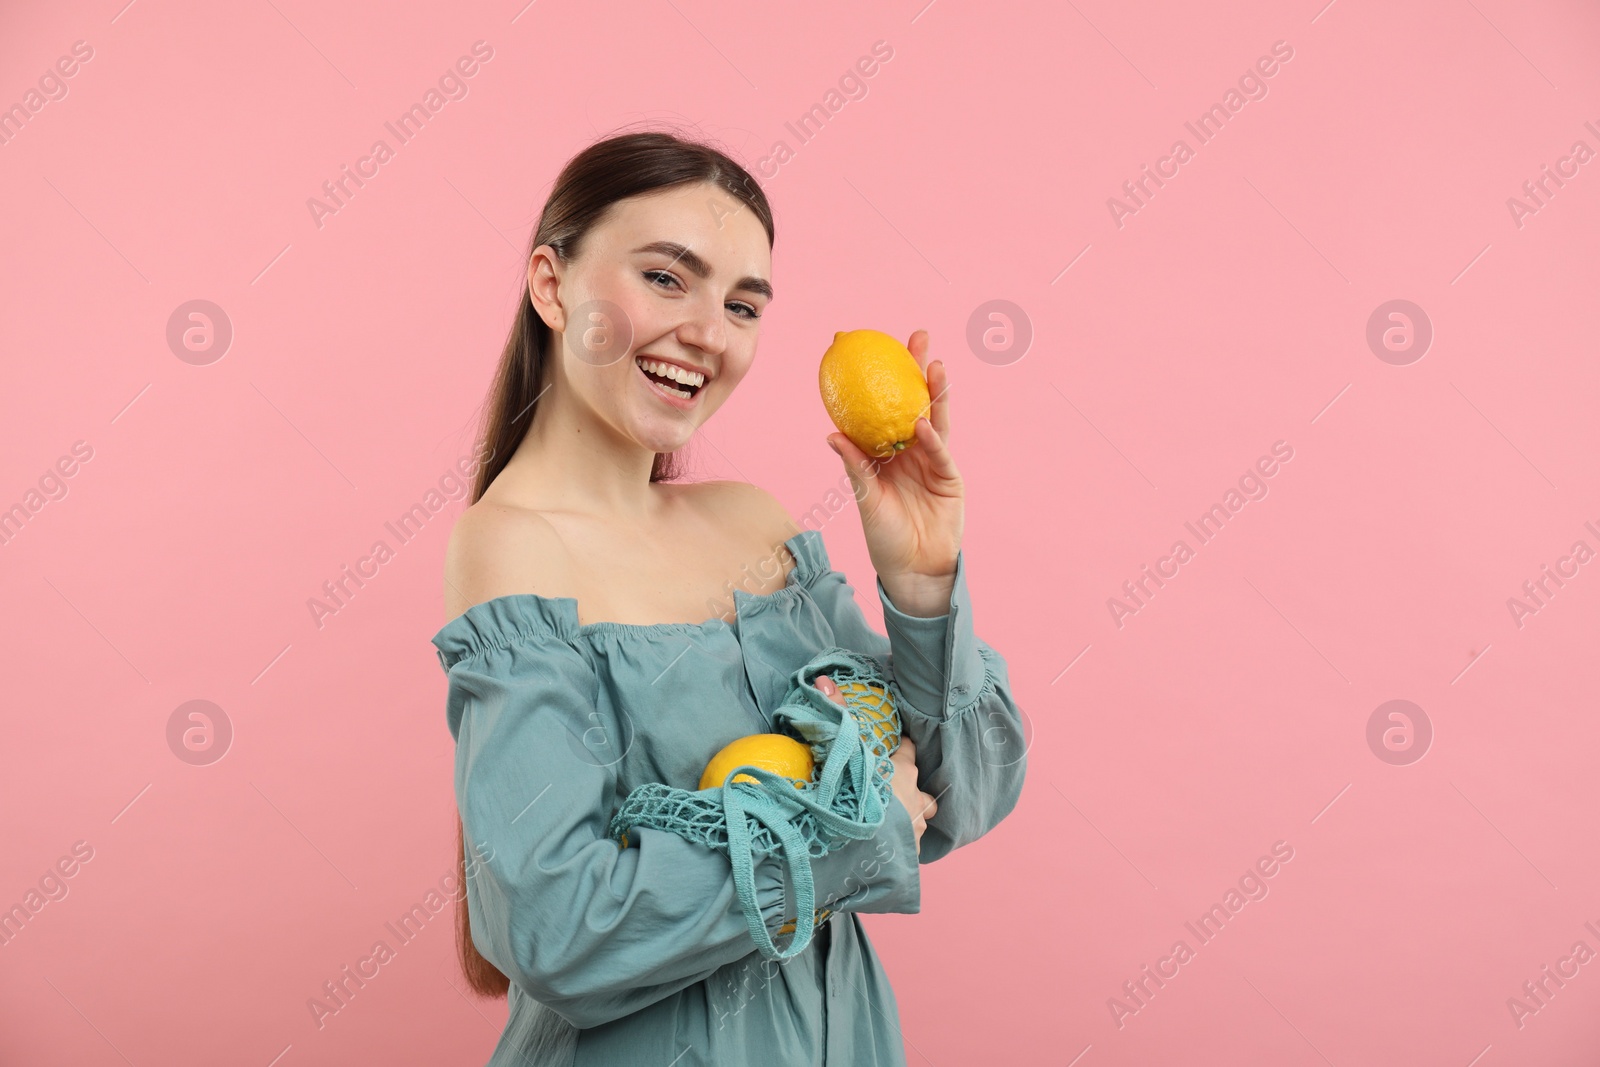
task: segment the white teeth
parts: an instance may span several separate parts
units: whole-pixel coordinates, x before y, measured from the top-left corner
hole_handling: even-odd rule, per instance
[[[706,377],[702,374],[682,369],[677,366],[641,357],[635,360],[641,367],[654,373],[660,374],[685,384],[698,387],[704,384]]]
[[[670,376],[676,380],[693,382],[697,378],[703,382],[703,376],[682,370],[673,366],[646,359],[640,358],[635,361],[641,368]],[[663,391],[684,400],[691,399],[695,394],[687,390],[679,389],[652,379],[654,385]]]

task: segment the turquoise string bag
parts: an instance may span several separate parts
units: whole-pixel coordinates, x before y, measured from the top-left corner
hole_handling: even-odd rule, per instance
[[[627,848],[627,831],[638,826],[665,830],[727,854],[751,936],[765,959],[785,960],[804,950],[812,938],[817,918],[811,862],[850,841],[870,838],[883,821],[892,792],[893,765],[889,757],[899,745],[900,723],[896,708],[904,702],[894,682],[884,678],[876,660],[836,645],[826,649],[792,674],[789,691],[773,712],[774,732],[787,734],[811,746],[815,764],[812,779],[798,788],[793,780],[751,764],[732,768],[723,785],[695,791],[649,782],[632,790],[608,824],[608,835]],[[779,949],[769,934],[755,898],[754,868],[759,859],[770,856],[785,864],[795,895],[795,928],[785,948]],[[827,673],[846,698],[842,706],[814,687],[813,679]],[[757,781],[730,781],[735,774],[749,775]]]

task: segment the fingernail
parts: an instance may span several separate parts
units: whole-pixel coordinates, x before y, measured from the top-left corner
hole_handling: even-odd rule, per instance
[[[830,448],[842,457],[842,453],[835,442],[832,439],[828,439],[827,443]]]

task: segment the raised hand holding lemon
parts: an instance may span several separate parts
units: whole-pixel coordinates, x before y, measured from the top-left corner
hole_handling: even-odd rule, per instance
[[[916,330],[905,347],[879,330],[839,332],[823,358],[819,374],[824,404],[839,432],[828,435],[827,442],[843,459],[854,490],[872,565],[895,607],[911,616],[936,617],[947,613],[963,529],[965,488],[947,445],[950,431],[949,385],[943,360],[927,363],[928,331]],[[902,355],[909,355],[917,370],[909,371]]]

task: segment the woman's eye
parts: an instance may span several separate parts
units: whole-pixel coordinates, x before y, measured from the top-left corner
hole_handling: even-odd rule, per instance
[[[674,285],[679,285],[678,281],[673,275],[666,271],[657,269],[644,271],[643,276],[650,280],[653,284],[658,284],[663,279]],[[761,317],[758,309],[748,303],[737,302],[727,305],[731,308],[742,310],[742,317],[752,320]]]

